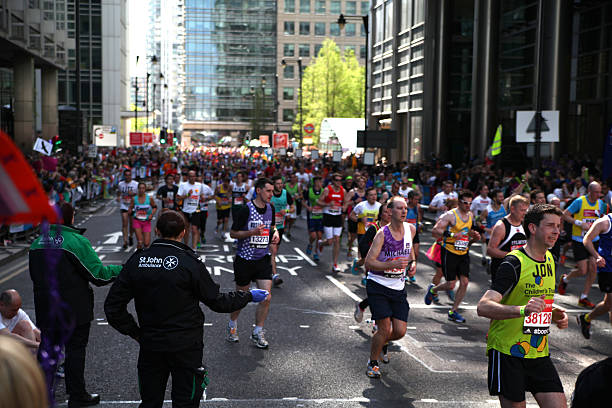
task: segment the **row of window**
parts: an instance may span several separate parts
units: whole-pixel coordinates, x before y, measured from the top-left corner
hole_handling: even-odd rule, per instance
[[[359,54],[357,54],[357,45],[344,45],[344,51],[347,52],[351,49],[355,55],[361,58],[365,58],[365,45],[359,45]],[[296,46],[295,44],[283,44],[283,57],[295,57]],[[298,44],[298,57],[311,57],[310,50],[311,44]],[[312,56],[316,57],[322,47],[322,44],[314,44],[314,52]]]
[[[296,2],[299,2],[299,13],[307,14],[312,12],[313,10],[315,14],[338,14],[342,13],[350,15],[357,15],[357,1],[344,1],[344,9],[342,6],[343,1],[337,0],[331,0],[328,7],[327,0],[284,0],[284,13],[296,13]],[[369,11],[369,1],[360,1],[360,15],[366,15]]]
[[[327,23],[323,22],[314,22],[314,36],[324,36],[328,35],[327,30]],[[299,22],[298,26],[299,30],[299,35],[311,35],[311,22]],[[296,31],[295,30],[296,22],[286,21],[284,23],[284,35],[295,35]],[[354,23],[347,23],[344,28],[345,36],[350,37],[356,37],[356,29],[357,25]],[[341,36],[341,31],[340,26],[335,22],[329,24],[329,35],[334,36]],[[364,26],[360,24],[361,29],[360,36],[365,37],[366,35]]]

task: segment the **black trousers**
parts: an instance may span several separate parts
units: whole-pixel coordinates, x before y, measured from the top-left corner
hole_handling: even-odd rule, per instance
[[[171,395],[173,408],[194,408],[199,407],[199,403],[203,394],[204,373],[201,369],[202,363],[202,348],[172,352],[160,352],[148,351],[141,348],[139,353],[138,364],[139,387],[142,401],[139,408],[162,408],[165,392],[169,375],[172,375],[172,386]]]
[[[85,385],[84,373],[86,356],[86,349],[88,341],[91,323],[87,323],[76,326],[72,334],[65,344],[65,360],[64,364],[65,376],[66,393],[72,398],[78,399],[87,393]],[[54,328],[41,328],[41,342],[46,344],[57,345],[63,333]],[[54,372],[46,379],[51,382],[54,382]],[[41,351],[39,348],[39,361],[41,358],[40,353]]]

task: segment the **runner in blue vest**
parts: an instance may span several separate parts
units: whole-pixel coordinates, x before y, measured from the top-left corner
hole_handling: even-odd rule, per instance
[[[273,277],[273,282],[275,286],[279,286],[283,281],[279,274],[277,273],[276,262],[276,256],[283,235],[287,214],[293,211],[294,198],[286,190],[281,176],[275,176],[272,180],[274,185],[273,194],[270,201],[275,211],[275,217],[274,222],[279,235],[279,240],[277,244],[273,244],[271,248]]]

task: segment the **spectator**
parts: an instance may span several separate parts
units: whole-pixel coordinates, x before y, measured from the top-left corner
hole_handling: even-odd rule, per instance
[[[37,350],[40,343],[40,331],[32,322],[26,312],[21,309],[22,301],[20,294],[15,289],[10,289],[0,293],[0,331],[6,329],[12,336],[35,351]]]

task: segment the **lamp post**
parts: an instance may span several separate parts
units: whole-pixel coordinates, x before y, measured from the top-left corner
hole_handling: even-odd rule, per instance
[[[299,124],[300,122],[299,128],[300,132],[299,133],[299,138],[301,144],[303,141],[303,118],[302,101],[303,97],[302,86],[302,79],[303,75],[302,64],[302,59],[301,57],[294,61],[297,63],[299,72],[298,71],[299,79]],[[283,68],[287,66],[287,62],[293,62],[289,59],[284,59],[280,62]]]
[[[542,100],[541,96],[542,86],[542,62],[544,57],[543,54],[543,0],[538,0],[538,12],[537,16],[538,20],[537,29],[537,51],[535,67],[536,69],[536,95],[535,132],[534,140],[535,142],[534,155],[534,164],[536,169],[539,169],[541,164],[541,140],[542,124],[543,120],[542,115]]]
[[[364,130],[366,135],[367,135],[368,124],[367,105],[368,76],[368,59],[369,49],[368,45],[369,29],[369,15],[367,14],[362,16],[356,15],[346,15],[340,14],[337,23],[342,31],[348,21],[357,21],[361,20],[363,24],[366,33],[365,40],[365,71],[364,94]],[[368,149],[365,145],[363,149]],[[367,136],[364,141],[367,140]]]
[[[138,77],[134,77],[134,98],[135,96],[134,105],[134,132],[138,131],[137,130],[138,110],[137,112],[138,102],[138,89],[139,91],[138,82]]]
[[[149,78],[151,74],[147,71],[146,78],[146,95],[145,99],[146,113],[146,131],[149,132],[149,106],[148,102],[149,94]]]

